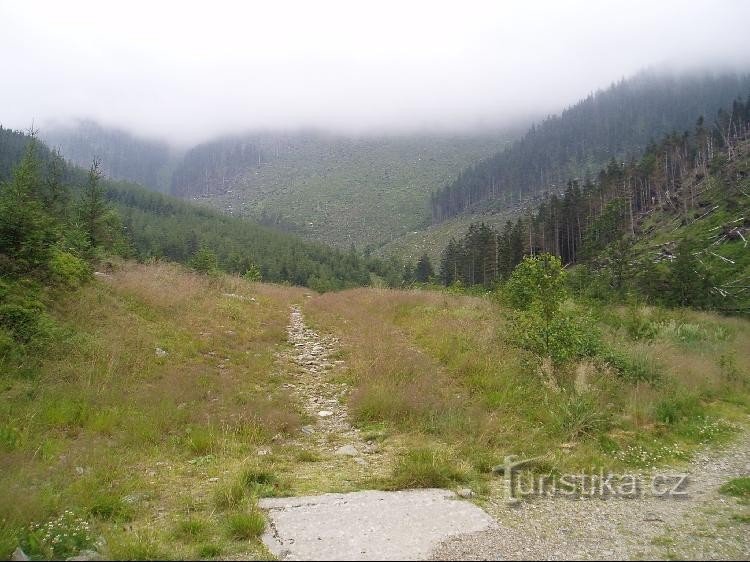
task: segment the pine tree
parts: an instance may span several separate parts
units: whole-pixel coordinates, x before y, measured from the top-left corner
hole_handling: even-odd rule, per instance
[[[79,215],[82,223],[82,227],[87,236],[90,247],[94,248],[102,242],[104,237],[104,227],[103,220],[107,211],[107,205],[104,198],[104,192],[100,184],[102,174],[100,168],[100,162],[95,159],[89,170],[87,181],[79,206]]]
[[[428,255],[425,252],[419,259],[415,271],[415,277],[416,281],[422,283],[426,283],[430,281],[434,276],[434,270],[431,262]]]
[[[11,181],[0,187],[0,268],[10,273],[24,274],[39,268],[48,262],[50,249],[55,239],[52,220],[44,208],[41,198],[39,163],[36,153],[37,145],[33,135],[22,160],[15,170]]]

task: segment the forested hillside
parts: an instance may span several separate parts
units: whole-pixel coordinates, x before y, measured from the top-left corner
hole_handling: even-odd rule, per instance
[[[528,194],[551,191],[562,192],[569,178],[593,177],[612,157],[621,160],[640,155],[650,143],[666,134],[692,129],[699,115],[714,115],[717,107],[724,107],[750,89],[750,75],[719,74],[670,76],[651,72],[644,72],[591,95],[556,116],[549,117],[506,150],[463,170],[455,180],[434,193],[431,200],[433,222],[439,222],[455,215],[502,207],[519,202]]]
[[[66,159],[79,166],[88,167],[94,158],[99,159],[105,176],[112,179],[130,181],[166,193],[169,189],[171,174],[178,157],[165,142],[137,137],[125,131],[114,128],[104,127],[91,120],[81,120],[74,125],[53,127],[41,131],[42,137],[51,148],[58,148]]]
[[[411,231],[422,229],[430,223],[427,195],[436,187],[454,179],[457,171],[490,155],[512,138],[513,132],[492,134],[459,135],[453,134],[373,136],[359,138],[312,133],[255,135],[219,140],[201,145],[188,152],[174,175],[172,190],[176,195],[196,197],[227,213],[249,217],[287,229],[307,238],[346,248],[353,244],[359,248],[379,246]]]
[[[440,273],[444,283],[489,284],[507,277],[525,254],[549,253],[561,257],[563,263],[587,265],[578,270],[582,292],[613,291],[620,293],[631,291],[658,302],[672,305],[714,308],[735,312],[750,312],[749,278],[750,262],[750,97],[736,100],[709,122],[701,117],[689,133],[668,135],[658,144],[651,145],[640,158],[624,162],[613,159],[594,179],[583,184],[571,179],[562,197],[552,193],[536,210],[507,223],[501,232],[485,224],[473,224],[462,239],[450,241],[443,254]]]
[[[384,283],[399,285],[404,281],[404,270],[398,262],[366,258],[357,253],[334,250],[317,243],[303,241],[291,235],[238,218],[233,217],[128,183],[102,180],[97,177],[97,183],[101,192],[102,220],[106,219],[108,231],[117,239],[117,248],[109,249],[128,257],[147,259],[153,257],[189,263],[202,248],[216,257],[215,267],[231,272],[243,273],[256,266],[262,278],[272,281],[312,286],[320,291],[372,283],[374,275]],[[80,200],[90,180],[83,169],[68,164],[42,144],[37,142],[27,167],[34,170],[25,196],[40,206],[32,222],[42,225],[58,224],[51,230],[59,233],[45,242],[46,247],[75,243],[80,225]],[[11,171],[21,162],[31,140],[27,135],[7,129],[0,129],[0,194],[9,198],[12,194],[15,178]],[[18,236],[36,236],[25,232],[33,227],[27,223],[19,232]],[[39,190],[50,191],[49,197],[40,199]],[[81,254],[85,248],[75,247],[72,251],[73,255]],[[13,199],[8,199],[8,210],[14,210]],[[53,195],[56,203],[52,206],[47,199]]]

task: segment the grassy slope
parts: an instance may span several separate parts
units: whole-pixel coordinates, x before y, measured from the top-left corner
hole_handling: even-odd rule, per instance
[[[627,382],[599,363],[573,365],[550,376],[533,356],[514,346],[508,335],[507,313],[490,299],[456,296],[441,292],[362,289],[316,295],[302,289],[250,283],[232,277],[206,278],[174,265],[125,265],[108,279],[98,279],[58,301],[52,313],[62,330],[37,366],[3,373],[0,413],[0,555],[8,555],[30,522],[43,522],[70,508],[90,520],[95,536],[103,535],[113,557],[263,555],[257,539],[231,539],[227,526],[232,516],[254,509],[247,473],[273,475],[261,494],[299,494],[373,487],[453,486],[462,481],[485,493],[489,468],[507,454],[547,455],[541,470],[582,469],[593,465],[645,467],[681,459],[699,444],[731,434],[722,419],[745,421],[749,406],[747,374],[750,370],[750,323],[695,312],[601,308],[597,312],[604,339],[662,374],[657,384]],[[348,403],[355,423],[395,461],[376,474],[346,459],[303,451],[289,440],[306,421],[284,386],[294,375],[273,357],[285,344],[289,304],[302,302],[308,323],[317,330],[340,336],[347,380],[354,388]],[[632,340],[633,326],[645,323],[655,330],[654,340]],[[256,298],[249,301],[223,296],[230,293]],[[158,346],[169,353],[163,358],[154,353]]]
[[[452,179],[457,172],[470,164],[498,151],[509,137],[497,134],[469,136],[402,136],[358,139],[312,135],[295,137],[280,145],[278,156],[256,168],[250,168],[241,178],[227,178],[226,189],[233,192],[222,195],[211,195],[203,198],[213,206],[237,214],[258,217],[264,212],[273,216],[279,215],[300,234],[308,238],[347,248],[352,244],[361,248],[369,245],[376,247],[411,231],[424,228],[429,222],[429,193]],[[267,146],[265,152],[275,153],[276,146]]]
[[[108,281],[95,281],[59,303],[53,314],[65,332],[32,379],[4,374],[1,419],[3,447],[0,487],[3,491],[1,519],[9,526],[43,520],[66,507],[91,516],[95,532],[106,536],[113,557],[175,556],[195,557],[206,544],[218,544],[223,552],[248,548],[224,537],[223,514],[215,515],[214,487],[224,486],[261,444],[268,444],[275,433],[292,429],[299,423],[295,413],[288,410],[272,368],[274,349],[284,342],[288,302],[302,297],[301,289],[249,284],[236,278],[209,280],[172,265],[128,266]],[[204,529],[196,540],[180,540],[170,533],[188,516],[201,521]],[[256,296],[257,302],[245,302],[220,296],[225,292]],[[155,356],[157,346],[169,352],[165,358]],[[222,479],[215,486],[209,482],[210,476]],[[5,534],[2,555],[10,547]]]
[[[514,220],[517,216],[514,211],[503,212],[490,214],[458,215],[439,224],[429,226],[423,230],[409,232],[397,238],[378,249],[376,253],[384,257],[394,255],[405,261],[414,263],[425,253],[429,256],[436,270],[440,261],[442,253],[452,238],[459,239],[465,236],[471,224],[483,222],[501,231],[507,220]]]
[[[724,432],[723,426],[713,430],[713,420],[724,416],[743,421],[748,410],[748,374],[750,370],[750,325],[745,321],[692,312],[641,309],[636,312],[607,307],[596,311],[604,341],[661,375],[656,383],[626,381],[599,361],[571,365],[550,375],[535,357],[515,347],[508,335],[507,314],[489,299],[452,296],[442,292],[353,290],[319,296],[306,306],[312,320],[323,328],[337,332],[350,351],[351,381],[358,388],[350,407],[361,424],[382,422],[394,432],[412,434],[414,442],[433,443],[470,475],[482,472],[508,454],[548,455],[546,468],[553,470],[599,466],[648,466],[681,457],[672,449],[676,443],[684,453]],[[653,341],[639,341],[628,337],[633,323],[650,324],[656,333]],[[671,424],[659,420],[672,409],[689,416]]]

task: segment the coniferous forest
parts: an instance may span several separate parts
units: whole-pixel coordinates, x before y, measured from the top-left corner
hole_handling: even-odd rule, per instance
[[[659,144],[651,144],[640,157],[621,162],[613,158],[595,177],[582,183],[577,179],[570,179],[564,192],[548,194],[536,209],[529,209],[513,222],[509,220],[501,231],[481,223],[472,224],[463,238],[451,241],[443,252],[440,267],[440,279],[445,285],[455,284],[491,286],[507,278],[524,256],[547,253],[557,256],[567,265],[586,264],[577,271],[582,277],[593,271],[606,275],[605,285],[619,293],[629,288],[655,301],[675,306],[693,306],[748,311],[748,297],[742,279],[748,259],[745,235],[749,220],[746,216],[750,197],[737,183],[747,176],[748,140],[750,136],[750,100],[749,96],[719,110],[711,121],[699,116],[691,132],[667,134]],[[665,226],[653,221],[658,217],[667,221],[670,235],[680,243],[666,239],[649,248],[635,247],[638,241],[654,239],[654,231]],[[738,243],[727,257],[721,254],[723,243]],[[581,289],[592,289],[592,278],[581,278]],[[677,229],[690,230],[704,224],[711,226],[707,231],[693,229],[689,236]]]
[[[124,257],[134,257],[139,259],[162,258],[188,264],[201,247],[215,254],[218,269],[241,274],[256,266],[265,280],[309,286],[322,291],[369,284],[374,281],[397,286],[411,279],[403,277],[406,271],[399,261],[366,257],[354,250],[348,251],[335,250],[318,243],[308,242],[243,219],[236,218],[128,183],[105,179],[97,164],[96,180],[101,196],[102,211],[98,220],[107,222],[111,248]],[[48,225],[57,235],[53,244],[80,257],[88,249],[78,246],[66,246],[68,239],[80,237],[80,225],[74,212],[82,202],[90,177],[84,169],[69,164],[37,140],[17,131],[0,128],[0,178],[9,186],[15,185],[15,167],[21,166],[28,171],[23,195],[9,188],[2,191],[8,212],[24,207],[13,197],[27,199],[37,206],[39,215],[34,223]],[[14,236],[33,235],[20,226]],[[11,219],[3,218],[7,228],[11,228]],[[49,197],[55,198],[55,205],[49,205]],[[53,191],[45,195],[44,189]]]
[[[698,116],[713,114],[718,107],[724,107],[750,89],[750,76],[704,74],[676,77],[644,72],[590,95],[558,115],[548,117],[508,149],[463,170],[455,181],[434,192],[431,199],[433,221],[437,223],[459,214],[501,208],[520,203],[529,196],[538,195],[555,188],[562,191],[568,180],[575,178],[582,182],[592,177],[613,158],[620,160],[639,157],[649,145],[663,136],[674,131],[681,133],[692,128]]]

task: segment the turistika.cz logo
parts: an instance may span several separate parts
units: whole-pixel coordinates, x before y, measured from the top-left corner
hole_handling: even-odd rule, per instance
[[[537,496],[579,498],[622,498],[626,499],[648,497],[654,497],[666,499],[683,499],[687,497],[688,475],[681,473],[644,475],[640,474],[619,474],[606,472],[602,469],[593,469],[575,474],[559,474],[537,475],[523,472],[522,468],[539,460],[543,457],[519,460],[517,456],[507,456],[502,464],[493,468],[493,473],[502,474],[505,484],[505,497],[511,501],[527,497]]]

